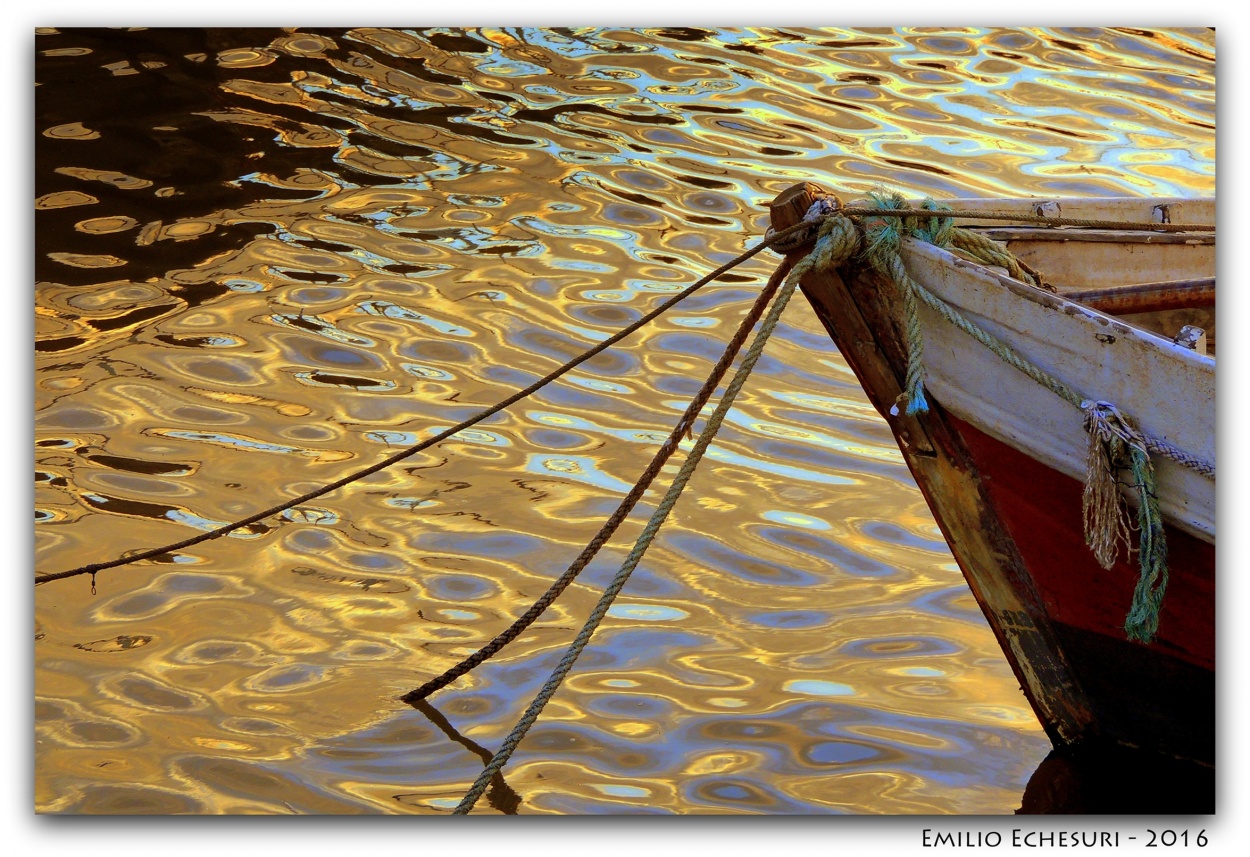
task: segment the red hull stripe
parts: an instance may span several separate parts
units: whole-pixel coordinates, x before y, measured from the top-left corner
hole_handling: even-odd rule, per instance
[[[1085,632],[1125,640],[1124,621],[1139,573],[1134,552],[1129,562],[1123,555],[1111,570],[1102,570],[1085,544],[1082,513],[1082,483],[1042,464],[949,414],[951,424],[960,432],[976,465],[990,498],[1014,542],[1053,621]],[[1215,547],[1169,525],[1166,529],[1170,577],[1161,612],[1158,638],[1151,648],[1209,671],[1215,668]]]

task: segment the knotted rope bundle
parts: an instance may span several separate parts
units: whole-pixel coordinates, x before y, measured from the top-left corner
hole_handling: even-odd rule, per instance
[[[998,243],[974,231],[955,227],[952,218],[911,215],[905,217],[867,217],[862,223],[865,233],[865,257],[874,270],[896,284],[902,295],[908,352],[908,368],[901,401],[905,403],[907,415],[928,412],[924,389],[925,369],[923,359],[924,345],[917,300],[921,299],[954,322],[937,304],[946,305],[914,281],[906,272],[900,253],[901,239],[905,236],[915,237],[937,246],[954,250],[973,261],[1006,269],[1012,277],[1036,286],[1042,286],[1041,277]],[[909,209],[909,203],[898,193],[871,193],[870,197],[880,209]],[[1027,361],[1017,355],[1015,359],[1006,357],[1004,350],[1016,353],[1003,344],[991,345],[987,340],[981,341],[1027,374],[1035,374],[1024,367]],[[951,210],[944,204],[926,198],[919,207],[937,213]],[[975,336],[969,323],[956,325]],[[1073,393],[1070,400],[1076,405],[1081,399]]]
[[[1121,419],[1119,412],[1110,403],[1085,401],[1081,406],[1086,413],[1084,426],[1089,436],[1085,481],[1082,503],[1086,543],[1103,569],[1111,569],[1117,560],[1121,543],[1131,550],[1130,534],[1124,507],[1124,499],[1114,474],[1130,464],[1128,449],[1140,435]]]
[[[1104,569],[1110,569],[1116,561],[1120,542],[1129,543],[1129,529],[1124,499],[1116,481],[1116,474],[1125,468],[1131,471],[1138,502],[1139,551],[1141,571],[1124,627],[1129,638],[1141,642],[1152,642],[1157,631],[1162,600],[1168,583],[1167,548],[1155,486],[1154,471],[1144,438],[1111,403],[1100,401],[1086,401],[1082,403],[1089,440],[1083,508],[1087,543]]]

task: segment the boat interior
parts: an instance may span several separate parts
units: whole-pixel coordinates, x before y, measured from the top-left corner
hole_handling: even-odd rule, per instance
[[[1018,259],[1040,273],[1046,286],[1068,299],[1215,358],[1215,269],[1214,200],[1159,201],[1143,200],[1098,200],[1092,201],[1012,201],[1030,207],[1034,215],[1069,218],[1196,224],[1193,232],[1147,232],[1070,226],[1037,227],[982,223],[977,230],[1004,244]],[[972,208],[973,200],[950,201],[952,208]],[[1001,200],[986,209],[1005,210]]]

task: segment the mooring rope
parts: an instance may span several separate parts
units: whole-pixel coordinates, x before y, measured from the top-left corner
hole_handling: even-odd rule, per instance
[[[484,420],[532,394],[636,331],[713,280],[743,263],[774,243],[808,228],[809,224],[801,223],[769,237],[730,260],[612,336],[567,362],[552,372],[498,403],[424,441],[404,449],[378,462],[319,488],[250,516],[183,540],[105,562],[94,563],[64,571],[36,575],[34,583],[38,585],[61,579],[90,574],[94,585],[95,574],[100,571],[156,557],[224,536],[234,531],[313,500],[404,460]]]
[[[779,290],[774,303],[729,385],[670,487],[618,572],[601,597],[581,630],[531,704],[452,814],[463,815],[470,811],[497,773],[501,770],[569,672],[656,535],[702,458],[747,378],[753,369],[801,277],[815,265],[815,251],[795,265]],[[829,259],[831,248],[857,247],[857,235],[850,221],[840,217],[829,217],[821,224],[817,247]]]
[[[401,701],[414,705],[467,673],[494,655],[528,628],[573,581],[610,538],[633,509],[668,460],[677,449],[682,438],[689,434],[696,418],[713,393],[791,267],[788,262],[784,262],[775,272],[750,308],[713,369],[647,467],[617,508],[567,569],[527,611],[487,644],[440,675],[400,697]]]

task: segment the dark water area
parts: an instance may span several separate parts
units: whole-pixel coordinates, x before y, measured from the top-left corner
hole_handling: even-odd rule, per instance
[[[246,185],[233,181],[247,172],[247,155],[255,149],[245,129],[201,115],[225,105],[219,88],[224,76],[216,64],[186,58],[247,46],[259,35],[249,30],[165,29],[156,38],[151,31],[78,31],[41,37],[35,154],[36,186],[40,198],[62,199],[83,194],[83,181],[94,178],[90,195],[119,222],[126,218],[140,224],[174,222],[276,196],[308,197],[260,185]],[[39,208],[39,234],[62,236],[54,251],[80,257],[110,256],[125,260],[125,274],[132,279],[148,279],[239,247],[257,235],[273,231],[268,225],[252,223],[221,228],[192,242],[166,241],[137,242],[132,232],[102,224],[95,230],[74,229],[83,213],[76,205]],[[99,280],[99,269],[60,263],[46,253],[35,253],[36,278],[86,286]],[[80,156],[85,135],[74,131],[83,125],[110,142],[107,146],[92,146],[92,177],[65,169]],[[141,195],[134,192],[142,181],[159,190]],[[60,132],[45,135],[46,123]]]
[[[882,185],[914,197],[1210,195],[1214,193],[1214,35],[1205,29],[587,29],[39,29],[35,43],[35,551],[37,572],[54,572],[187,537],[292,498],[455,424],[601,341],[760,238],[771,198],[798,181],[815,181],[852,197]],[[414,709],[397,700],[506,628],[565,568],[632,484],[707,373],[777,259],[763,253],[551,387],[401,464],[226,538],[141,564],[35,588],[35,810],[52,814],[448,814],[534,696],[620,563],[676,468],[671,464],[620,533],[544,617],[499,656]],[[476,811],[500,814],[1011,814],[1032,800],[1025,786],[1051,750],[884,425],[806,303],[796,300],[675,512],[569,678]]]
[[[1191,816],[1214,815],[1218,806],[1216,777],[1213,768],[1192,762],[1118,746],[1098,746],[1055,749],[1043,760],[1028,782],[1017,813],[1026,815],[1167,816]]]

